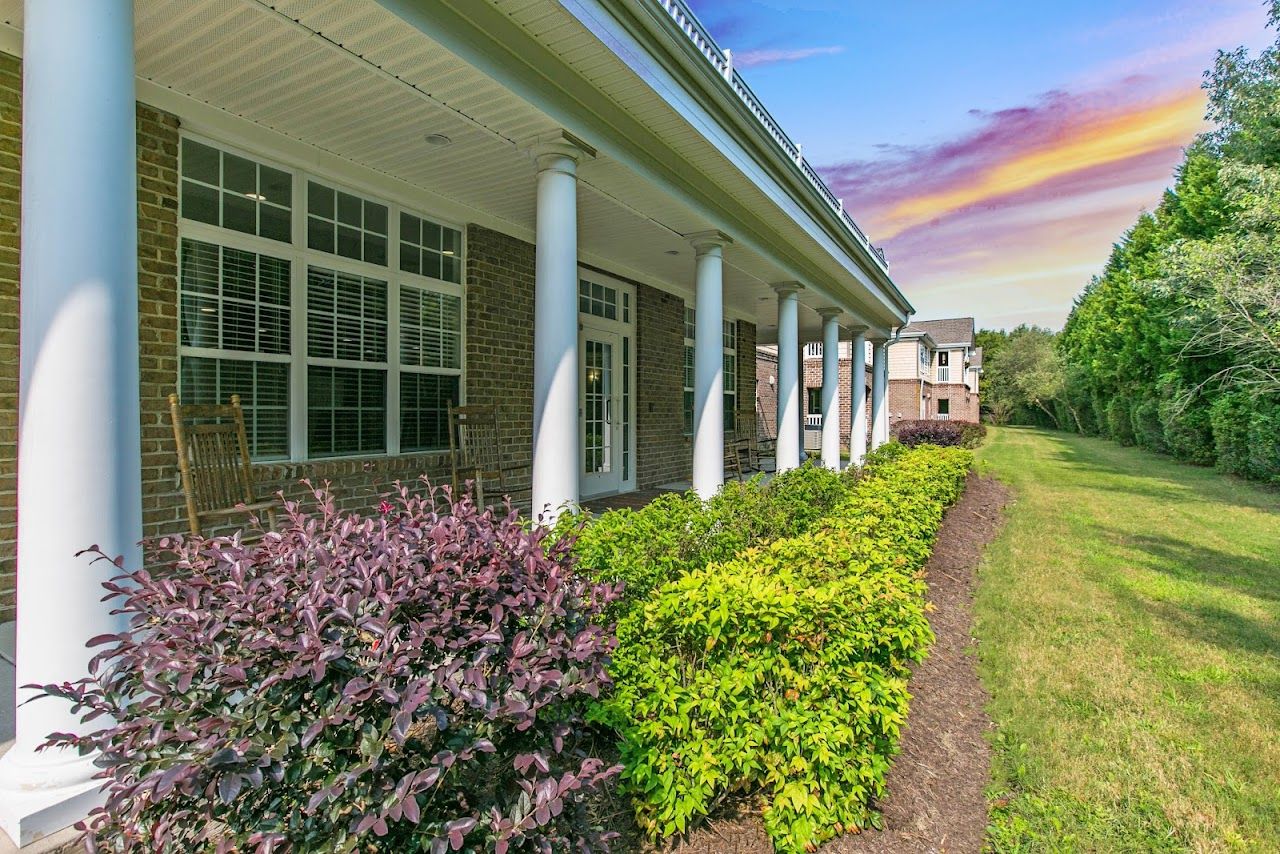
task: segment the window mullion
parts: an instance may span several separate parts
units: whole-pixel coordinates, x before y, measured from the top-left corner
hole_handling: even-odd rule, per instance
[[[386,444],[388,455],[400,454],[401,433],[400,426],[400,365],[401,359],[400,336],[401,315],[400,304],[400,278],[397,272],[399,265],[399,208],[391,207],[388,213],[388,267],[391,274],[388,278],[386,355],[387,363],[386,398]]]
[[[306,228],[306,181],[296,176],[293,185],[293,213],[292,234],[294,251],[291,280],[291,348],[289,421],[290,429],[290,458],[296,461],[304,460],[308,457],[307,439],[308,431],[307,414],[307,300],[306,296],[307,262],[304,251]]]

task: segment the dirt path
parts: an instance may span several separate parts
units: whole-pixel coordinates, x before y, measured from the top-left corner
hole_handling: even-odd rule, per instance
[[[984,790],[989,776],[990,750],[985,736],[990,724],[983,710],[987,697],[977,675],[972,649],[972,603],[976,569],[984,546],[993,539],[1003,523],[1001,512],[1010,494],[997,480],[971,475],[965,493],[944,519],[935,550],[928,564],[929,600],[936,609],[929,620],[938,638],[927,659],[914,670],[909,686],[913,697],[901,750],[888,777],[889,796],[881,804],[885,829],[837,839],[819,849],[826,854],[921,852],[979,852],[988,820]],[[772,854],[773,848],[759,820],[741,803],[736,814],[716,816],[671,849],[672,854]]]

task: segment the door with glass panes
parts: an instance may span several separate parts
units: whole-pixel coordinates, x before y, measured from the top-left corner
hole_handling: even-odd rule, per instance
[[[633,412],[634,408],[634,340],[632,318],[635,294],[622,283],[603,283],[584,280],[580,283],[579,382],[579,422],[581,453],[580,492],[583,498],[635,489]]]

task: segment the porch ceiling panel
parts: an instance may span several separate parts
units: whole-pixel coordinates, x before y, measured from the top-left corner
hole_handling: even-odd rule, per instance
[[[290,138],[382,173],[512,225],[517,232],[532,233],[535,211],[534,170],[525,146],[539,135],[559,128],[559,123],[395,14],[371,0],[173,0],[135,0],[138,77]],[[693,251],[682,235],[720,226],[648,178],[607,156],[582,165],[580,248],[612,269],[686,295],[693,281]],[[635,87],[642,82],[589,32],[545,0],[519,0],[502,6],[596,85]],[[726,306],[758,323],[762,344],[773,340],[776,309],[770,282],[789,277],[783,268],[749,246],[735,243],[726,254]],[[688,129],[660,100],[635,99],[634,114],[663,136]],[[0,20],[21,30],[22,0],[0,0]],[[706,175],[732,185],[732,165],[725,161],[705,163]],[[817,339],[821,324],[813,311],[801,311],[802,338]],[[426,144],[425,135],[446,134],[453,143],[440,148]],[[801,300],[817,304],[822,300],[806,293]]]

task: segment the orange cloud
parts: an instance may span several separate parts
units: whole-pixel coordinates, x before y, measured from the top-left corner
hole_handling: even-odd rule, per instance
[[[957,211],[1028,189],[1063,176],[1185,144],[1205,126],[1203,116],[1204,96],[1197,92],[1172,94],[1157,102],[1122,112],[1078,117],[1081,121],[1062,129],[1062,133],[1029,150],[1018,152],[1007,160],[993,162],[950,187],[900,200],[878,218],[877,238],[890,239],[911,228]]]

